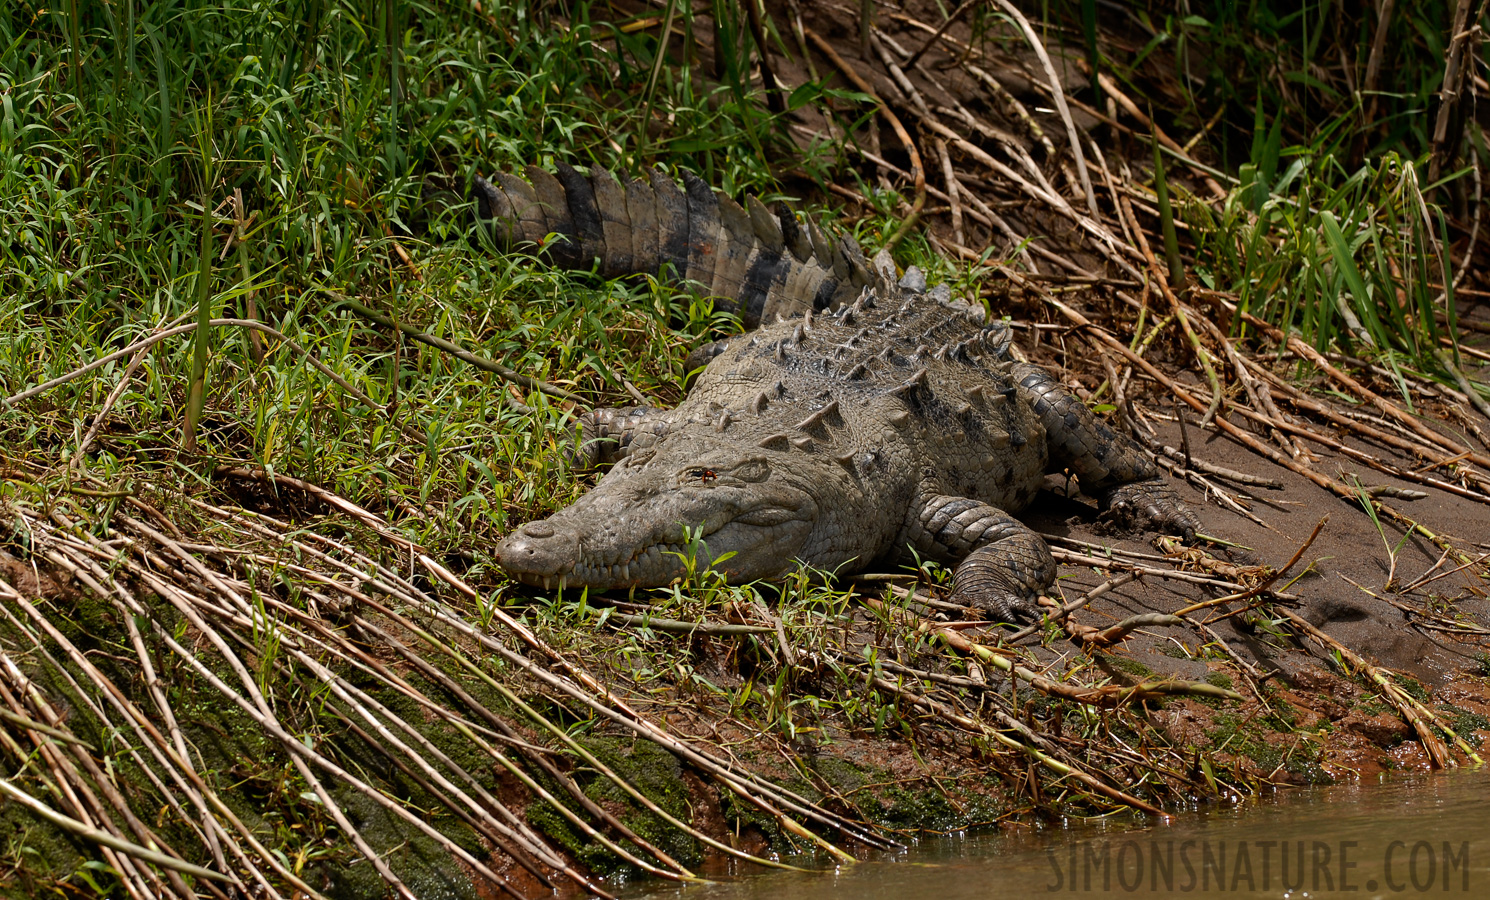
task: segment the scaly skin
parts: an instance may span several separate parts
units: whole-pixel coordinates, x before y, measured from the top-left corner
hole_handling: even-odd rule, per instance
[[[945,287],[926,293],[924,279],[913,269],[897,285],[888,283],[888,261],[875,261],[881,277],[856,303],[835,315],[795,316],[722,344],[682,405],[671,411],[637,408],[594,411],[582,419],[582,456],[614,467],[576,504],[513,532],[497,548],[502,567],[530,585],[605,588],[665,586],[684,574],[685,526],[702,534],[702,557],[735,581],[780,578],[800,564],[844,574],[911,552],[956,566],[953,600],[989,611],[1002,622],[1035,616],[1034,598],[1053,582],[1057,568],[1043,540],[1012,516],[1030,504],[1047,472],[1069,469],[1104,509],[1128,522],[1193,536],[1199,522],[1131,440],[1113,432],[1039,367],[1007,358],[1008,329],[983,323],[982,311],[946,302]]]

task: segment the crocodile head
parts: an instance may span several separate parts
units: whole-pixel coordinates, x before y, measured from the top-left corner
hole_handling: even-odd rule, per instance
[[[786,572],[810,537],[818,518],[822,480],[803,470],[802,460],[786,453],[735,444],[693,431],[671,434],[617,464],[594,489],[548,519],[532,522],[513,532],[496,549],[503,568],[523,582],[549,588],[561,586],[604,588],[664,586],[685,575],[690,533],[704,542],[694,546],[698,568],[719,559],[716,569],[735,582],[774,577]]]

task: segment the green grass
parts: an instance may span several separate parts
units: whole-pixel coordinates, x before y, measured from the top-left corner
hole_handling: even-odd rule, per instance
[[[721,186],[771,195],[775,184],[763,155],[782,140],[741,79],[706,87],[691,68],[665,67],[647,94],[657,30],[624,33],[620,23],[594,22],[582,3],[569,20],[500,4],[488,19],[458,4],[386,3],[360,8],[316,0],[292,4],[166,2],[115,4],[77,0],[53,9],[22,2],[0,12],[0,392],[7,396],[136,339],[163,323],[258,312],[387,411],[364,409],[283,347],[256,364],[247,335],[221,331],[176,339],[155,348],[120,398],[88,465],[105,480],[148,465],[170,478],[192,478],[175,460],[197,384],[204,385],[196,474],[234,461],[294,473],[376,509],[393,502],[431,511],[419,540],[501,533],[507,510],[529,516],[571,496],[576,485],[550,450],[567,436],[567,411],[536,401],[533,415],[508,410],[500,387],[463,364],[368,328],[333,299],[348,294],[598,403],[628,402],[623,377],[663,402],[677,399],[683,348],[716,324],[705,306],[656,285],[605,284],[473,250],[464,239],[465,210],[441,217],[422,201],[428,190],[462,193],[472,174],[560,158],[621,169],[687,163]],[[26,404],[27,415],[4,418],[10,452],[64,456],[126,365],[122,362]],[[671,124],[639,147],[645,113]],[[235,227],[231,198],[239,193],[247,226]]]
[[[1185,206],[1196,243],[1196,275],[1204,287],[1235,295],[1239,307],[1316,347],[1382,361],[1390,370],[1431,377],[1452,385],[1452,376],[1436,358],[1442,339],[1457,340],[1454,270],[1446,250],[1449,234],[1445,213],[1424,191],[1421,160],[1406,160],[1393,153],[1351,169],[1329,154],[1317,156],[1307,148],[1289,148],[1284,156],[1293,158],[1274,182],[1261,176],[1271,165],[1244,166],[1240,185],[1231,192],[1219,212],[1196,201]],[[1251,329],[1237,321],[1235,331],[1245,334]]]

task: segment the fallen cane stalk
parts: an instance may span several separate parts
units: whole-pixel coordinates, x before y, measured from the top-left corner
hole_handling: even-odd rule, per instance
[[[928,709],[970,731],[983,735],[1028,755],[1043,766],[1060,775],[1073,778],[1089,788],[1128,807],[1142,811],[1166,822],[1170,816],[1161,809],[1102,782],[1094,776],[1057,760],[1035,747],[1017,740],[972,718],[963,715],[941,704],[879,676],[873,676],[872,683],[876,688],[907,697],[913,703]]]
[[[9,780],[0,779],[0,793],[53,824],[86,839],[161,867],[171,869],[200,878],[233,884],[241,887],[241,883],[233,876],[203,868],[146,848],[87,825],[75,819],[57,812],[14,786]]]
[[[1435,769],[1451,766],[1453,761],[1441,739],[1432,732],[1429,722],[1433,723],[1453,738],[1461,750],[1477,765],[1482,765],[1483,761],[1474,750],[1432,712],[1408,694],[1390,678],[1389,672],[1372,664],[1291,610],[1277,608],[1278,612],[1321,645],[1340,654],[1342,658],[1366,674],[1383,689],[1383,695],[1416,731]]]

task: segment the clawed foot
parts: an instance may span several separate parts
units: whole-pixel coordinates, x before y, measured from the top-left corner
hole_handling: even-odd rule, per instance
[[[1119,530],[1141,531],[1146,530],[1164,533],[1178,533],[1187,541],[1193,540],[1200,525],[1199,519],[1187,508],[1171,485],[1162,479],[1138,481],[1120,485],[1107,492],[1100,500],[1103,509],[1102,522]]]
[[[1013,540],[981,548],[968,555],[954,573],[951,602],[986,611],[992,620],[1003,623],[1036,622],[1040,616],[1037,601],[1040,592],[1055,580],[1056,565],[1042,539],[1030,532]]]
[[[950,602],[984,611],[989,619],[995,622],[1012,624],[1037,622],[1040,616],[1036,595],[1019,592],[1012,587],[993,584],[981,584],[975,589],[966,588],[959,583],[954,579],[954,588],[950,598]]]

